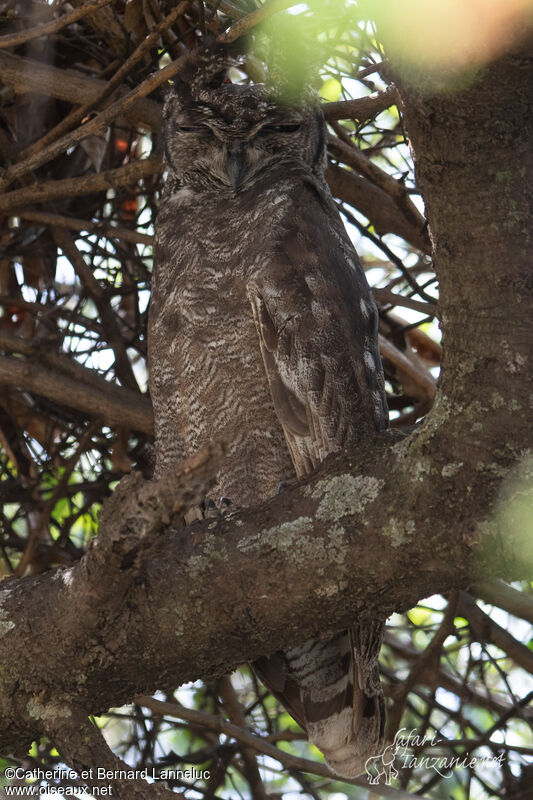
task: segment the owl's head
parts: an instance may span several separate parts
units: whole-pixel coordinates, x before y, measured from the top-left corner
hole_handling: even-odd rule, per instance
[[[315,173],[322,173],[325,161],[326,131],[319,103],[308,97],[302,105],[289,106],[277,101],[275,93],[262,85],[240,85],[226,82],[225,77],[229,59],[205,52],[194,55],[194,59],[168,96],[164,107],[166,156],[170,171],[182,186],[221,188],[239,192],[252,185],[259,175],[271,170],[280,172],[290,164],[297,165]]]

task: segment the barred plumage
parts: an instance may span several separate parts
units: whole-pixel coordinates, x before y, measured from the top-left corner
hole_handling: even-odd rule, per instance
[[[211,439],[226,440],[230,450],[213,496],[227,496],[238,506],[251,506],[274,494],[281,480],[310,473],[329,453],[351,446],[388,424],[377,338],[377,314],[366,280],[324,179],[326,129],[319,107],[311,101],[299,108],[282,106],[261,86],[238,86],[222,82],[224,63],[203,52],[192,62],[188,82],[178,82],[166,103],[166,148],[169,177],[158,217],[149,335],[150,385],[156,420],[157,473],[162,474]],[[338,774],[355,775],[363,770],[366,757],[378,754],[383,735],[384,710],[377,664],[383,626],[381,621],[371,621],[346,632],[310,641],[256,662],[256,670],[304,728]]]

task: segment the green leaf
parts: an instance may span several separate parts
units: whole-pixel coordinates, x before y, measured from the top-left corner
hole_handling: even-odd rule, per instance
[[[329,102],[333,102],[338,101],[341,96],[342,90],[342,86],[340,82],[334,78],[328,78],[323,82],[319,92],[321,98]]]

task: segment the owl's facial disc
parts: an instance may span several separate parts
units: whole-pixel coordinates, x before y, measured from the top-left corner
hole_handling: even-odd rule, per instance
[[[272,180],[276,180],[284,174],[285,165],[293,164],[314,171],[321,168],[325,137],[323,118],[315,106],[287,107],[273,101],[263,88],[227,84],[215,90],[202,90],[195,99],[178,97],[175,103],[167,106],[167,133],[166,137],[167,159],[181,185],[229,190],[236,194],[248,189],[261,174],[272,173]]]

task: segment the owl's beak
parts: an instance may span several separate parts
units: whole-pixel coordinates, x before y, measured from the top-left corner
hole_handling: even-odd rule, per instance
[[[245,172],[245,155],[243,149],[243,143],[239,141],[237,142],[232,142],[228,150],[227,165],[227,172],[236,193],[239,189]]]

